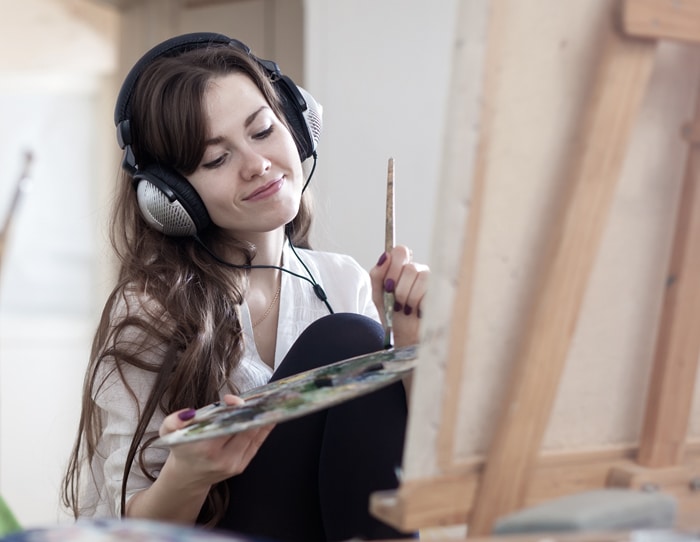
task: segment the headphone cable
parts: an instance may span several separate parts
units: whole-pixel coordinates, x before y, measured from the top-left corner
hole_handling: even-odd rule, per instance
[[[325,304],[330,314],[335,314],[327,299],[327,295],[321,285],[317,282],[308,268],[297,252],[289,237],[287,237],[290,247],[294,255],[304,268],[309,277],[305,276],[280,266],[270,265],[255,265],[247,264],[243,265],[233,264],[222,259],[218,256],[200,239],[198,235],[194,235],[194,239],[216,262],[230,268],[247,270],[252,269],[276,269],[283,272],[310,283],[316,296]]]
[[[314,159],[312,168],[306,181],[302,189],[302,194],[303,194],[311,180],[315,171],[317,163],[317,160],[318,156],[316,151],[314,150],[312,153],[313,160]],[[290,244],[291,246],[291,242],[290,240]]]

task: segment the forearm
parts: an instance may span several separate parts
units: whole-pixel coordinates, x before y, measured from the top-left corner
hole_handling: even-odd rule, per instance
[[[171,456],[165,464],[158,478],[150,487],[133,495],[126,504],[126,517],[158,520],[186,524],[194,524],[209,491],[210,487],[190,483],[179,476]]]

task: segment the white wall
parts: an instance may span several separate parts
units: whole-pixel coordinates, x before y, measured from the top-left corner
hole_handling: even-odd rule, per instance
[[[0,290],[0,491],[23,525],[52,522],[61,517],[56,503],[61,476],[74,436],[79,413],[81,386],[98,309],[104,300],[95,296],[103,281],[98,243],[101,235],[98,227],[104,214],[97,201],[98,188],[95,178],[102,165],[95,162],[100,150],[94,120],[100,111],[98,95],[100,86],[88,79],[72,81],[67,77],[58,88],[41,78],[21,81],[20,77],[9,89],[6,81],[0,95],[0,115],[13,130],[0,134],[3,219],[21,167],[24,150],[33,152],[28,189],[24,191],[15,212],[2,260],[2,280]]]
[[[353,254],[365,268],[373,267],[384,248],[384,214],[388,157],[395,158],[396,242],[412,247],[416,261],[427,262],[433,222],[435,194],[440,167],[441,148],[450,62],[449,56],[457,0],[426,1],[422,0],[306,0],[306,67],[305,84],[324,107],[324,129],[319,146],[319,164],[313,183],[320,216],[314,230],[316,247]]]
[[[4,222],[26,150],[33,152],[29,186],[16,209],[2,260],[0,291],[0,491],[24,527],[69,519],[58,509],[58,487],[76,430],[80,404],[80,391],[96,317],[104,301],[100,294],[109,280],[101,227],[105,214],[101,187],[111,184],[116,165],[105,158],[104,144],[113,145],[109,75],[115,68],[114,50],[116,13],[87,0],[0,0],[0,151],[0,223]]]

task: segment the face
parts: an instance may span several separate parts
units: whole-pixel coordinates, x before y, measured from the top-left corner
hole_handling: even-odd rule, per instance
[[[298,211],[303,184],[303,175],[299,155],[291,134],[269,106],[261,92],[247,76],[236,73],[212,79],[204,97],[208,128],[207,144],[201,164],[188,178],[204,202],[213,223],[240,239],[251,239],[259,234],[278,230],[295,217]]]

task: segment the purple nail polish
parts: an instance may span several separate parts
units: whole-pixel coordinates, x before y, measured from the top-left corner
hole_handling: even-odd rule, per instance
[[[178,414],[178,418],[182,421],[187,421],[193,418],[195,418],[194,417],[196,413],[195,409],[190,409],[182,411]]]
[[[403,307],[401,303],[397,301],[395,301],[393,309],[395,312],[399,312],[402,311]]]
[[[410,315],[412,312],[412,307],[408,305],[405,305],[404,310],[404,314],[406,315]]]
[[[385,281],[385,285],[384,287],[386,292],[390,293],[394,291],[395,285],[395,283],[393,279],[388,279]]]
[[[379,266],[381,266],[387,259],[387,255],[385,251],[379,258],[376,265]]]

